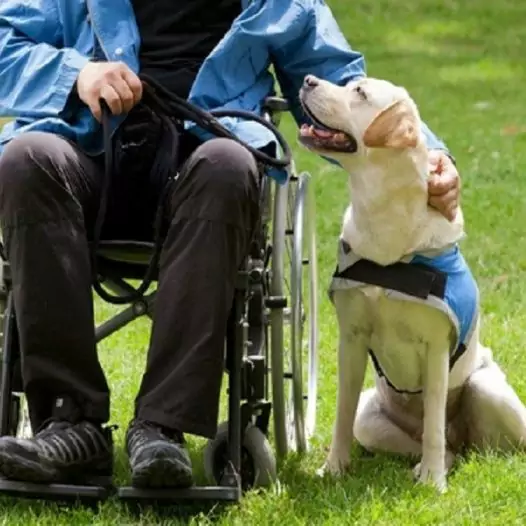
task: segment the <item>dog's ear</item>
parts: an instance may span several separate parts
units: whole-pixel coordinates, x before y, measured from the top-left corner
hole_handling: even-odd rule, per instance
[[[402,100],[394,103],[383,110],[378,114],[367,128],[363,136],[364,146],[374,148],[394,148],[398,149],[413,148],[417,145],[419,136],[418,123],[412,110],[407,102]]]

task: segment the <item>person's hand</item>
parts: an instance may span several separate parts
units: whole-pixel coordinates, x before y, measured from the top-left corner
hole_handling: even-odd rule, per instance
[[[95,118],[100,122],[102,116],[100,100],[104,99],[113,115],[117,115],[129,112],[140,100],[142,96],[142,84],[138,76],[126,65],[120,62],[89,62],[80,72],[77,79],[77,92],[80,98],[90,109]]]
[[[428,181],[429,205],[436,209],[450,221],[454,220],[459,205],[461,181],[457,170],[451,158],[442,150],[429,150],[429,171],[430,175]]]

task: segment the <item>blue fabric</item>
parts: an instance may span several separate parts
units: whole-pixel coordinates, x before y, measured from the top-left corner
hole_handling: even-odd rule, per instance
[[[447,282],[444,300],[456,317],[459,326],[458,343],[467,345],[473,329],[473,324],[478,315],[479,303],[479,293],[477,285],[471,271],[457,245],[452,249],[432,258],[417,255],[410,261],[413,263],[422,263],[443,272],[447,274]]]
[[[459,351],[460,344],[468,346],[479,311],[479,291],[475,280],[458,246],[454,247],[432,257],[416,254],[403,259],[404,263],[420,263],[443,272],[447,275],[446,288],[443,300],[435,297],[430,297],[426,300],[419,299],[397,291],[389,292],[395,294],[397,298],[426,303],[441,310],[448,315],[457,329],[457,340],[451,350],[452,355]],[[360,258],[349,249],[345,249],[344,244],[340,243],[338,262],[338,274],[356,263]],[[331,282],[330,292],[338,289],[360,287],[367,284],[361,282],[335,276]]]
[[[124,62],[137,74],[140,39],[130,0],[0,0],[0,115],[16,118],[0,132],[0,147],[22,132],[38,130],[60,134],[74,141],[90,155],[102,152],[102,137],[100,126],[76,95],[73,87],[79,73],[91,57],[103,55],[107,60]],[[189,97],[191,101],[206,109],[242,109],[260,113],[263,100],[274,91],[274,80],[268,68],[273,65],[283,93],[289,99],[294,117],[299,125],[307,121],[299,108],[298,91],[305,75],[309,73],[341,85],[366,74],[363,56],[350,48],[324,0],[243,0],[243,11],[201,67]],[[259,124],[224,118],[223,123],[242,139],[258,149],[273,142],[273,136]],[[447,149],[424,123],[423,129],[429,148]],[[112,123],[115,129],[124,118],[115,116]],[[206,139],[202,131],[189,124],[194,132]],[[282,181],[285,173],[275,172],[274,176]]]

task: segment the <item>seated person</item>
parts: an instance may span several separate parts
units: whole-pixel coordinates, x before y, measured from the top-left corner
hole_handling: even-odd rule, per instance
[[[272,64],[298,124],[306,122],[296,95],[307,73],[341,84],[365,75],[363,56],[349,47],[324,0],[156,0],[99,0],[1,0],[0,11],[0,112],[15,117],[0,133],[0,225],[12,271],[13,295],[19,333],[23,380],[34,435],[32,439],[0,438],[0,475],[11,479],[42,483],[65,481],[68,474],[111,474],[113,449],[108,426],[110,393],[96,350],[89,246],[100,200],[104,166],[100,98],[110,107],[116,136],[131,138],[116,168],[104,237],[149,239],[159,194],[150,169],[160,133],[140,103],[143,91],[138,75],[144,72],[173,92],[208,110],[227,106],[259,112],[274,83],[268,68]],[[245,256],[258,213],[258,168],[250,152],[232,140],[210,138],[194,127],[185,132],[179,142],[178,179],[165,203],[166,228],[160,261],[160,274],[147,363],[126,438],[133,484],[138,487],[184,487],[192,484],[192,466],[185,446],[184,433],[211,438],[216,434],[226,324],[233,298],[236,273]],[[443,143],[424,126],[432,165],[440,173],[429,182],[430,203],[448,217],[454,216],[459,194],[459,177]],[[258,149],[269,145],[273,138],[262,126],[230,119],[226,123],[236,135]]]

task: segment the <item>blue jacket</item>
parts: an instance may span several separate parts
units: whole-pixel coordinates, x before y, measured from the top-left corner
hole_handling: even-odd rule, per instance
[[[74,85],[80,70],[92,58],[101,55],[109,61],[124,61],[133,71],[138,72],[140,39],[130,0],[0,0],[0,116],[16,117],[0,132],[0,147],[20,133],[34,130],[52,132],[73,140],[90,155],[102,152],[102,138],[99,125],[75,94]],[[305,75],[309,73],[341,85],[366,74],[363,56],[349,47],[330,10],[323,0],[242,0],[243,10],[225,36],[202,65],[190,94],[190,100],[206,109],[229,108],[260,112],[264,98],[273,93],[274,81],[268,67],[273,66],[283,93],[291,102],[293,115],[299,125],[305,121],[297,96]],[[267,145],[274,138],[259,124],[223,118],[224,125],[255,148]],[[446,149],[443,143],[424,124],[424,132],[430,148]],[[121,116],[113,119],[114,128],[123,120]]]

